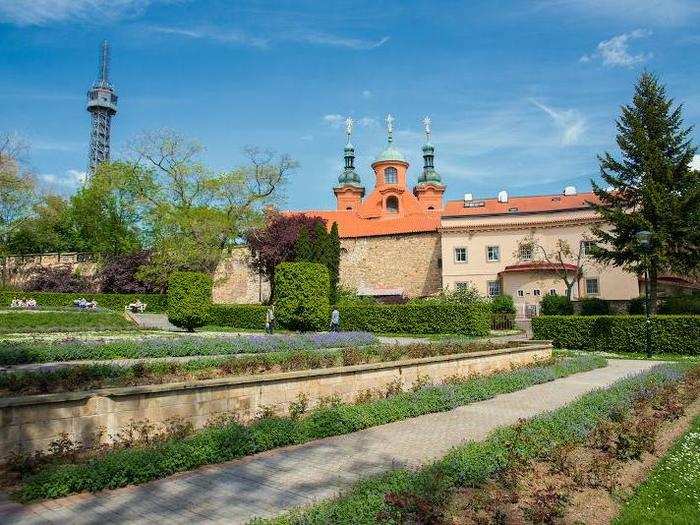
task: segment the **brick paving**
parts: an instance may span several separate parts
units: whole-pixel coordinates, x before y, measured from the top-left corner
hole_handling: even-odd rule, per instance
[[[611,360],[607,367],[575,375],[441,413],[430,414],[369,429],[352,434],[319,440],[302,445],[274,450],[227,463],[206,467],[142,485],[94,494],[82,494],[27,506],[16,505],[0,493],[0,524],[38,524],[51,523],[96,525],[138,523],[244,523],[256,516],[272,516],[284,510],[333,496],[358,479],[396,467],[414,467],[443,456],[451,448],[467,440],[482,440],[496,427],[512,424],[522,417],[528,417],[557,408],[594,389],[607,386],[621,378],[649,368],[657,363],[651,361]]]

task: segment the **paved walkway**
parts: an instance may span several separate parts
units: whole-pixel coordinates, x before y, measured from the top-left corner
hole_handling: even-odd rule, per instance
[[[528,417],[557,408],[596,388],[608,386],[620,378],[649,368],[657,362],[650,361],[614,360],[607,367],[575,375],[441,413],[430,414],[369,429],[352,434],[324,439],[297,446],[274,450],[239,460],[203,468],[146,484],[95,494],[83,494],[24,507],[10,502],[0,493],[0,522],[6,524],[66,523],[92,525],[132,523],[243,523],[256,516],[272,516],[284,510],[335,495],[358,479],[396,467],[417,466],[440,457],[462,441],[484,439],[494,428],[515,423],[521,417]]]

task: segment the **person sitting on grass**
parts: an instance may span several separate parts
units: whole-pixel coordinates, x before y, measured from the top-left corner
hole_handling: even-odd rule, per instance
[[[339,332],[340,330],[340,314],[338,309],[337,306],[334,306],[332,311],[331,316],[330,330],[333,332]]]

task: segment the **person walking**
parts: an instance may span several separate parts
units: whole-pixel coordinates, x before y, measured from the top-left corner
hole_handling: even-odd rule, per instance
[[[265,327],[268,334],[272,334],[274,329],[275,319],[274,309],[274,305],[270,305],[267,310],[266,315],[266,323]]]
[[[338,309],[337,306],[334,306],[331,315],[331,320],[330,327],[332,332],[339,332],[340,330],[340,314]]]

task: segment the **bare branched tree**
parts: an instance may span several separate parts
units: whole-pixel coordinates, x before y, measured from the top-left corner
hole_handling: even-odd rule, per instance
[[[3,133],[0,137],[0,251],[4,249],[11,234],[26,220],[32,215],[33,206],[36,202],[36,186],[34,178],[26,166],[24,158],[28,150],[28,144],[15,134]]]

